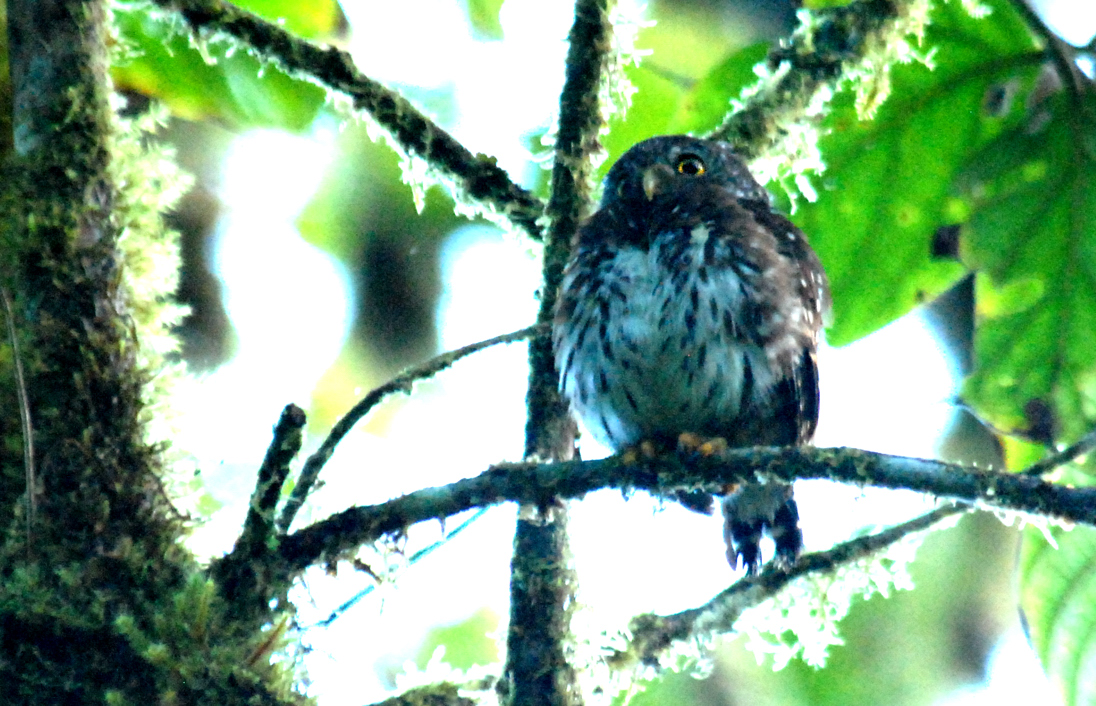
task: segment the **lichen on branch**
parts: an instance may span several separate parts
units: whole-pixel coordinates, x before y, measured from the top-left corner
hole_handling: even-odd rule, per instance
[[[290,75],[313,82],[331,92],[348,97],[355,110],[363,112],[382,132],[391,146],[405,158],[405,178],[420,191],[430,182],[439,182],[449,189],[461,214],[480,215],[503,225],[511,224],[538,240],[543,236],[537,221],[543,211],[541,200],[513,182],[492,156],[472,153],[399,93],[358,72],[348,52],[330,46],[322,47],[295,36],[278,26],[221,0],[151,0],[155,5],[181,19],[194,32],[196,41],[216,39],[244,48],[261,61],[271,64]]]
[[[835,92],[848,86],[857,92],[857,108],[862,118],[869,118],[890,92],[889,74],[892,63],[910,61],[919,56],[909,38],[920,41],[929,18],[932,0],[856,0],[845,6],[815,10],[798,10],[799,25],[791,37],[771,51],[758,82],[744,90],[723,123],[707,136],[729,142],[751,162],[751,168],[762,181],[803,175],[807,171],[821,172],[824,167],[818,147],[819,121]]]

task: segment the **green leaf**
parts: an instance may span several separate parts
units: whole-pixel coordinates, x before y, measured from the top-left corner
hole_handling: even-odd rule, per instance
[[[1050,532],[1059,548],[1054,548],[1038,529],[1028,528],[1025,532],[1020,561],[1021,603],[1031,642],[1049,676],[1061,691],[1066,706],[1096,704],[1096,576],[1096,531],[1088,527],[1077,527],[1069,532],[1055,529]]]
[[[330,39],[341,34],[347,24],[337,0],[311,0],[304,2],[297,0],[236,0],[235,4],[242,9],[252,12],[271,22],[277,23],[296,35],[309,39]]]
[[[637,143],[653,136],[666,134],[670,117],[675,112],[685,91],[679,82],[650,66],[642,64],[638,66],[627,66],[624,73],[637,90],[632,99],[632,103],[623,120],[619,114],[614,114],[609,120],[609,132],[601,138],[603,146],[609,155],[601,167],[601,176],[628,149]]]
[[[821,193],[816,203],[803,205],[792,219],[809,235],[826,268],[834,297],[834,324],[827,335],[832,344],[843,345],[874,331],[951,286],[965,273],[957,262],[932,259],[930,243],[937,227],[958,221],[950,191],[953,177],[985,143],[1022,118],[1022,101],[992,100],[1002,86],[1031,80],[1043,55],[1035,50],[1029,31],[1007,2],[995,0],[992,13],[985,19],[972,19],[957,1],[936,7],[922,50],[931,53],[932,70],[920,63],[894,66],[891,78],[891,95],[871,121],[859,121],[851,94],[840,94],[825,125],[829,132],[821,141],[822,156],[828,167],[821,181]]]
[[[324,91],[317,86],[287,76],[276,69],[261,66],[257,60],[245,52],[237,51],[210,64],[186,37],[172,32],[165,23],[155,20],[144,13],[117,11],[116,20],[125,42],[134,47],[137,56],[111,69],[116,86],[162,100],[175,115],[189,119],[218,119],[236,128],[273,127],[299,132],[309,126],[324,102]]]
[[[503,38],[503,30],[499,18],[499,13],[504,0],[468,0],[468,16],[474,32],[481,38],[499,40]]]
[[[769,49],[769,42],[761,42],[743,48],[730,54],[718,65],[691,88],[683,97],[674,116],[668,125],[667,132],[701,134],[710,131],[719,125],[730,110],[730,99],[738,96],[743,88],[757,81],[753,68],[766,57]]]
[[[804,0],[803,6],[808,9],[814,10],[826,8],[846,6],[850,4],[853,0]]]
[[[1076,439],[1096,421],[1096,147],[1091,139],[1096,132],[1096,101],[1071,101],[1061,94],[1047,106],[1033,107],[1030,123],[1006,132],[972,158],[957,187],[972,212],[962,239],[964,261],[988,275],[996,291],[1027,290],[1028,296],[986,307],[979,305],[980,320],[975,339],[976,369],[965,385],[964,397],[996,425],[1005,429],[1023,427],[1025,406],[1032,400],[1044,401],[1054,410],[1060,438]]]

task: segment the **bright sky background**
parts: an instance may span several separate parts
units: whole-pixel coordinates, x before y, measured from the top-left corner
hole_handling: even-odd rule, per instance
[[[293,222],[314,192],[331,158],[337,125],[320,122],[307,137],[260,131],[239,137],[225,162],[221,195],[229,206],[213,242],[215,266],[239,343],[235,359],[195,384],[186,431],[214,494],[229,505],[194,540],[207,555],[225,551],[243,516],[258,457],[283,406],[290,400],[307,406],[314,385],[336,358],[352,320],[350,280],[340,262],[300,239]],[[356,36],[350,48],[364,73],[388,83],[434,88],[455,85],[456,121],[447,127],[472,150],[496,155],[501,165],[526,184],[536,169],[523,145],[525,134],[550,122],[561,82],[571,3],[507,0],[502,9],[503,42],[474,41],[461,3],[442,0],[343,2]],[[527,347],[518,344],[481,353],[417,389],[382,439],[357,430],[349,436],[324,472],[326,486],[315,498],[312,517],[477,473],[496,460],[521,458]],[[370,704],[387,696],[373,664],[398,669],[432,625],[462,621],[485,605],[505,616],[514,510],[506,506],[492,511],[451,543],[403,574],[397,591],[378,591],[326,629],[309,630],[307,667],[323,706]],[[621,621],[642,610],[673,611],[706,601],[735,578],[725,562],[719,518],[705,518],[672,506],[662,509],[642,495],[625,502],[614,492],[599,492],[574,505],[572,535],[585,603],[611,608]],[[933,457],[938,436],[951,422],[957,372],[916,313],[851,346],[821,353],[823,412],[817,443],[824,446],[847,445],[906,455]],[[436,313],[443,350],[523,327],[535,318],[539,265],[527,244],[492,229],[470,225],[453,232],[443,252],[444,291]],[[801,483],[797,490],[808,549],[826,548],[858,527],[895,522],[926,507],[915,494],[841,488],[825,483]],[[1019,633],[1005,639],[993,654],[988,684],[953,695],[947,706],[1055,702]],[[367,582],[345,570],[336,582],[316,571],[297,593],[303,625],[322,618]],[[1081,45],[1096,31],[1096,3],[1080,0],[1050,19]],[[403,35],[374,30],[414,24],[417,41],[435,48],[432,57],[400,50]],[[411,528],[409,548],[413,551],[440,536],[437,522]],[[651,571],[672,561],[675,572]]]

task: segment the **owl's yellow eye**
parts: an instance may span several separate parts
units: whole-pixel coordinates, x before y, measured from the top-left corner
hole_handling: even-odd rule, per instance
[[[676,168],[679,173],[690,176],[698,176],[703,174],[706,169],[703,160],[699,157],[693,154],[685,154],[679,157]]]

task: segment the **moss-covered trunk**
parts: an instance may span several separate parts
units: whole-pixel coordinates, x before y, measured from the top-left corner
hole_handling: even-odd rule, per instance
[[[151,442],[147,428],[163,364],[164,329],[174,316],[169,292],[151,290],[153,301],[136,301],[133,278],[157,269],[134,265],[136,255],[161,254],[174,269],[173,247],[155,214],[135,214],[136,168],[119,160],[141,159],[131,136],[123,136],[111,105],[107,55],[110,11],[103,0],[9,0],[7,7],[13,131],[5,161],[0,228],[0,290],[10,331],[0,361],[0,434],[0,512],[6,527],[0,551],[0,679],[3,703],[268,703],[295,700],[264,664],[270,648],[255,621],[233,626],[216,589],[180,542],[187,528],[165,491],[165,444]],[[159,288],[173,287],[170,275]]]

